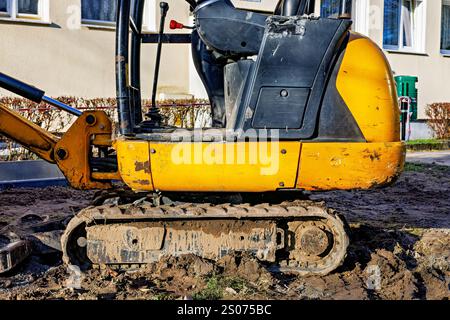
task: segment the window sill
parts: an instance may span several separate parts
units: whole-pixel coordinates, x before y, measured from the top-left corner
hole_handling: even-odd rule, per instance
[[[384,49],[386,52],[394,54],[399,54],[414,55],[423,56],[427,56],[429,55],[425,52],[412,51],[404,50],[388,49]]]
[[[85,27],[91,29],[96,29],[108,31],[115,31],[116,28],[115,25],[108,25],[96,24],[92,23],[82,22],[82,27]]]
[[[36,19],[30,19],[18,18],[0,17],[0,22],[14,23],[25,24],[32,24],[36,25],[49,26],[53,24],[49,21],[42,20]]]
[[[87,28],[91,29],[95,29],[109,31],[114,31],[117,29],[116,28],[115,24],[111,25],[107,25],[99,24],[94,23],[82,22],[81,26]],[[142,34],[149,33],[158,33],[158,31],[156,30],[151,30],[149,29],[145,26],[143,26]]]

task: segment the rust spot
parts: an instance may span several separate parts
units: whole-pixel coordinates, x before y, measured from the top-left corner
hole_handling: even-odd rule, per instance
[[[150,181],[146,180],[136,180],[132,182],[140,185],[146,185],[144,186],[150,185]]]
[[[379,161],[381,156],[381,154],[380,154],[376,151],[374,151],[374,152],[369,155],[369,156],[371,160],[371,161],[375,161],[375,160]]]
[[[368,149],[364,149],[363,151],[366,155],[362,156],[365,158],[370,158],[371,161],[379,161],[381,159],[381,155],[378,151],[374,150],[374,151]]]
[[[333,157],[330,162],[332,166],[338,166],[342,165],[342,159],[338,157]]]
[[[136,161],[135,164],[135,170],[136,172],[140,171],[144,171],[146,173],[150,174],[150,165],[149,161],[142,162]]]

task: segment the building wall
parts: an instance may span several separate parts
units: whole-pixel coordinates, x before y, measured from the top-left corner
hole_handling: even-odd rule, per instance
[[[442,55],[440,51],[441,19],[441,0],[427,0],[426,7],[425,42],[425,50],[424,54],[412,54],[389,51],[384,50],[390,63],[395,75],[407,75],[418,76],[418,118],[421,119],[425,118],[425,111],[426,105],[435,102],[450,102],[450,57]],[[372,7],[371,13],[373,21],[383,21],[383,0],[369,0]],[[383,28],[374,23],[371,24],[369,36],[381,47],[383,42]]]
[[[50,25],[0,21],[0,35],[1,39],[0,54],[0,72],[8,74],[45,90],[48,95],[53,96],[70,95],[88,98],[99,97],[115,97],[115,76],[114,72],[115,50],[115,35],[114,30],[105,28],[94,28],[82,26],[79,11],[81,0],[50,0]],[[184,94],[188,93],[189,75],[188,61],[190,49],[188,45],[168,45],[163,48],[163,53],[160,76],[160,91],[171,94]],[[156,48],[154,44],[143,45],[142,56],[142,76],[144,97],[149,97],[151,93]],[[188,6],[184,1],[174,0],[165,0],[170,4],[169,19],[188,21]],[[11,95],[5,91],[0,89],[0,94]],[[154,15],[159,15],[159,9],[154,11]]]
[[[51,96],[71,95],[89,98],[96,97],[115,97],[114,66],[114,31],[110,29],[82,27],[79,14],[74,15],[72,9],[79,7],[81,0],[50,0],[50,15],[51,25],[30,24],[0,21],[1,44],[0,49],[0,71],[11,75],[42,88]],[[425,52],[421,54],[402,53],[384,50],[395,75],[413,75],[419,77],[419,118],[424,118],[426,105],[433,102],[450,102],[450,91],[447,86],[450,81],[450,57],[443,56],[440,52],[441,0],[425,0],[427,4],[426,13],[426,25]],[[169,96],[192,94],[203,99],[206,94],[191,61],[190,49],[189,45],[164,45],[159,86],[159,92]],[[383,35],[383,0],[354,0],[358,5],[358,15],[365,16],[358,23],[359,28],[382,47]],[[142,67],[143,97],[150,97],[154,69],[155,45],[144,45],[142,53],[143,61]],[[178,0],[167,0],[170,7],[168,18],[184,22],[192,21],[186,2]],[[237,7],[271,12],[275,7],[278,0],[262,0],[258,2],[239,0],[232,0]],[[159,24],[158,0],[147,0],[153,4],[154,27]],[[320,0],[316,4],[316,15],[320,15]],[[0,94],[10,94],[0,89]],[[76,28],[68,28],[71,23]]]

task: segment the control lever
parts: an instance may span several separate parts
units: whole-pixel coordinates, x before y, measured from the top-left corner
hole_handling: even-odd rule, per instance
[[[161,124],[162,117],[156,104],[156,98],[159,74],[161,55],[165,21],[169,7],[168,3],[164,2],[160,2],[161,16],[157,49],[156,58],[154,78],[153,84],[152,97],[152,105],[149,111],[146,115],[150,120],[150,126],[155,127],[159,127]]]

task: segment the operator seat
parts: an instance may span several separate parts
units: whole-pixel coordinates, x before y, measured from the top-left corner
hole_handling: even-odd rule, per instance
[[[244,10],[236,9],[230,0],[201,1],[197,1],[197,6],[194,12],[197,29],[192,32],[192,53],[194,64],[203,83],[211,102],[212,118],[212,126],[218,128],[223,128],[227,126],[227,113],[225,103],[224,68],[229,62],[229,58],[237,61],[244,58],[258,54],[265,30],[267,14],[249,12]],[[280,0],[274,12],[275,15],[292,16],[313,13],[315,0]],[[248,66],[239,66],[244,69],[248,72]]]

